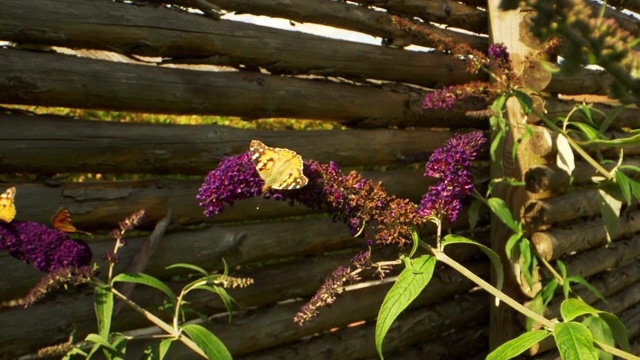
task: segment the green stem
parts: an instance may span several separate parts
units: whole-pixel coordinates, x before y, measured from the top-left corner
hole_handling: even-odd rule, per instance
[[[554,328],[554,323],[519,303],[496,288],[448,256],[442,251],[432,248],[431,250],[436,259],[450,266],[475,283],[508,305],[526,316],[531,318],[545,327],[550,330]]]
[[[608,345],[604,343],[594,340],[595,344],[603,350],[611,354],[624,359],[631,360],[636,360],[640,359],[640,357],[635,356],[635,355],[628,353],[624,351]]]
[[[536,257],[544,264],[548,271],[550,271],[554,278],[558,280],[559,285],[563,285],[564,283],[564,279],[553,267],[550,263],[536,252]]]
[[[161,319],[156,316],[127,298],[126,296],[118,291],[114,288],[110,286],[110,291],[133,309],[144,316],[146,318],[161,329],[171,335],[175,337],[192,350],[199,355],[204,358],[208,358],[204,352],[190,339],[181,334],[177,329],[175,329]]]

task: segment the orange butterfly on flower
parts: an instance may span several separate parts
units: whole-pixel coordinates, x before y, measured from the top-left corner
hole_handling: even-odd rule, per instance
[[[61,206],[56,213],[56,214],[52,216],[51,220],[55,228],[64,232],[69,233],[78,233],[87,235],[91,235],[91,233],[77,229],[73,224],[68,210]]]
[[[16,214],[16,210],[14,200],[16,193],[16,187],[10,187],[3,192],[0,196],[0,220],[8,223],[12,221]]]

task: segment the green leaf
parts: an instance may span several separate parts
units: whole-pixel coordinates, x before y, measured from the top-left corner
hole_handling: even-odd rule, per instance
[[[531,112],[533,108],[533,101],[531,97],[527,94],[519,90],[515,90],[514,89],[513,94],[516,98],[521,106],[523,111],[525,115],[529,115]]]
[[[406,267],[401,273],[395,283],[389,291],[384,300],[381,306],[376,323],[375,336],[376,348],[381,359],[383,358],[382,347],[383,341],[386,334],[394,321],[398,316],[421,292],[427,285],[431,279],[437,262],[435,257],[428,255],[425,255],[411,260],[412,268]]]
[[[595,340],[610,346],[615,346],[615,342],[611,331],[605,321],[598,317],[591,316],[586,318],[582,323],[588,328],[592,335]],[[596,350],[598,353],[599,360],[613,360],[613,355],[597,348]]]
[[[198,266],[192,264],[184,263],[177,263],[166,267],[167,270],[172,269],[179,268],[183,268],[198,272],[205,276],[209,275],[208,272],[204,269]]]
[[[90,342],[94,343],[100,347],[104,349],[106,349],[113,353],[118,353],[118,350],[110,343],[106,337],[101,336],[97,334],[89,334],[85,339],[86,342]]]
[[[588,141],[609,140],[605,137],[594,128],[593,127],[583,123],[573,123],[572,125],[578,128],[581,132],[585,140]]]
[[[516,233],[520,233],[520,227],[518,223],[513,217],[510,210],[507,205],[505,201],[499,198],[492,197],[487,200],[488,205],[495,215],[506,225]]]
[[[108,338],[110,331],[114,302],[113,294],[108,287],[103,286],[95,287],[94,294],[94,309],[97,320],[98,332],[101,337]]]
[[[175,302],[176,295],[174,293],[168,286],[161,281],[156,278],[151,276],[144,273],[121,273],[113,278],[112,283],[121,282],[127,282],[140,284],[148,286],[159,290],[167,295],[172,302]]]
[[[586,288],[594,294],[597,298],[601,300],[605,303],[608,304],[608,302],[596,288],[583,278],[578,276],[571,276],[566,279],[567,282],[572,282],[580,284]]]
[[[468,214],[470,228],[473,232],[479,219],[480,210],[484,203],[482,200],[478,199],[474,200],[469,207]]]
[[[444,237],[441,243],[443,248],[450,244],[459,244],[461,243],[474,245],[479,247],[489,258],[495,268],[497,277],[496,282],[496,286],[498,290],[502,290],[503,283],[504,279],[504,272],[502,263],[499,255],[494,251],[490,248],[484,245],[470,239],[457,235],[453,234],[449,234]]]
[[[567,270],[565,265],[561,260],[557,260],[556,263],[557,268],[558,266],[559,271],[563,278],[566,278],[567,276]]]
[[[520,253],[523,263],[522,269],[522,273],[530,287],[534,285],[534,278],[533,271],[537,263],[535,256],[533,256],[532,252],[532,248],[529,240],[520,242]]]
[[[601,124],[599,129],[601,133],[603,133],[608,130],[609,127],[612,122],[627,106],[628,105],[619,105],[621,106],[616,106],[613,110],[609,111],[605,119]]]
[[[410,258],[413,257],[417,250],[419,246],[420,239],[417,231],[414,227],[410,226],[409,228],[411,235],[413,244],[412,245],[412,249],[409,255]]]
[[[626,328],[620,319],[616,316],[610,313],[603,311],[599,312],[599,317],[607,323],[612,333],[615,340],[623,351],[631,352],[631,348],[629,342],[628,332]]]
[[[596,123],[593,119],[592,115],[591,114],[591,108],[585,104],[583,103],[578,106],[581,111],[582,111],[583,115],[588,122],[593,125],[596,125]],[[574,122],[573,124],[577,126],[582,123],[580,123]]]
[[[486,357],[486,360],[504,360],[513,358],[519,355],[534,345],[551,335],[547,330],[533,330],[525,333],[503,344],[497,348]]]
[[[574,156],[573,151],[567,139],[563,134],[559,134],[556,141],[557,151],[557,166],[561,169],[565,171],[570,176],[575,168],[575,160]]]
[[[514,246],[516,250],[520,248],[515,246],[518,245],[520,240],[523,239],[520,234],[512,234],[505,245],[505,252],[507,256],[507,258],[513,261],[517,260],[519,256],[519,252],[513,253]]]
[[[225,345],[211,332],[202,326],[197,324],[188,324],[181,327],[189,336],[207,356],[209,360],[220,359],[232,359],[232,357]]]
[[[556,344],[562,359],[598,360],[598,354],[593,344],[593,338],[587,327],[579,323],[570,322],[568,323],[557,323],[554,327],[554,335]]]
[[[619,216],[622,205],[622,201],[611,195],[611,191],[617,189],[612,189],[615,185],[608,181],[599,184],[598,189],[598,195],[600,202],[600,209],[607,236],[607,241],[611,242],[616,233],[617,228],[619,221]]]
[[[151,345],[145,349],[143,359],[150,360],[162,360],[166,356],[171,345],[175,339],[173,338],[166,338],[159,342]]]
[[[497,157],[496,156],[499,149],[502,141],[506,134],[506,130],[499,130],[501,131],[496,132],[490,146],[490,157],[492,162],[496,162],[497,161]]]
[[[601,311],[592,307],[581,300],[571,298],[563,301],[561,305],[560,311],[563,319],[566,322],[570,321],[574,319],[579,316],[586,315],[596,315]]]
[[[616,179],[616,181],[619,187],[626,202],[629,203],[631,202],[631,184],[632,180],[628,178],[625,174],[620,171],[617,171],[615,175]]]

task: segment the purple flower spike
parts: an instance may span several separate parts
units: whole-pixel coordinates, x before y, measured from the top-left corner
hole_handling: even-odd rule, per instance
[[[454,92],[454,88],[452,85],[441,90],[437,90],[425,96],[423,103],[423,109],[443,110],[447,111],[452,109],[457,97]]]
[[[0,250],[8,250],[11,255],[33,265],[36,269],[48,273],[64,267],[80,268],[89,264],[92,258],[91,250],[86,243],[68,238],[68,234],[40,223],[32,222],[15,222],[9,223],[0,223]]]
[[[486,140],[481,132],[474,132],[462,135],[459,134],[448,140],[441,149],[437,149],[431,156],[426,166],[425,176],[435,177],[441,179],[437,184],[429,187],[429,191],[424,195],[417,212],[423,216],[444,216],[450,221],[455,221],[462,206],[461,199],[471,194],[473,187],[469,166]]]
[[[222,159],[217,168],[209,173],[202,185],[196,198],[200,202],[200,206],[205,208],[205,215],[210,217],[223,211],[225,202],[232,206],[236,201],[253,197],[261,194],[264,182],[260,177],[252,161],[250,152],[246,152],[239,155]]]
[[[499,66],[504,67],[510,66],[510,58],[509,53],[506,46],[501,43],[496,44],[492,44],[489,46],[488,53],[489,55]]]

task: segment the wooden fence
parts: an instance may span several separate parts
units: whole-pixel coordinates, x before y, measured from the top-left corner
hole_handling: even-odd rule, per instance
[[[100,255],[112,249],[114,241],[105,235],[124,217],[140,209],[148,210],[142,229],[150,230],[171,212],[170,224],[144,271],[179,289],[184,282],[173,277],[184,273],[163,269],[172,263],[187,262],[212,270],[221,270],[223,257],[235,275],[254,277],[254,286],[229,291],[241,306],[228,324],[223,303],[215,296],[202,292],[189,299],[191,308],[211,316],[207,325],[239,359],[317,359],[324,358],[359,359],[376,357],[374,337],[375,317],[394,276],[350,289],[312,323],[301,328],[291,319],[334,270],[362,248],[362,240],[351,238],[345,225],[333,223],[327,214],[280,202],[252,199],[237,203],[215,218],[205,218],[195,198],[203,178],[224,157],[247,151],[251,139],[259,139],[269,145],[293,149],[308,160],[334,161],[342,168],[389,169],[364,171],[365,176],[383,183],[392,194],[418,202],[432,181],[423,177],[422,166],[432,152],[459,129],[489,129],[487,119],[466,116],[466,111],[485,109],[486,104],[476,99],[465,99],[451,111],[425,111],[422,107],[424,96],[435,88],[488,78],[467,73],[463,62],[438,52],[404,50],[405,45],[436,46],[433,35],[483,51],[488,48],[489,4],[473,6],[447,0],[369,1],[290,0],[285,3],[253,0],[155,0],[128,3],[105,0],[4,0],[0,13],[0,78],[0,104],[63,107],[149,113],[238,116],[248,120],[281,117],[332,121],[348,126],[346,130],[291,131],[244,130],[214,125],[170,125],[103,122],[7,109],[0,114],[0,174],[5,186],[17,186],[17,219],[47,223],[59,205],[69,209],[77,226],[98,235],[82,238],[91,245],[95,261],[104,268]],[[570,274],[586,277],[609,301],[608,305],[596,304],[621,316],[636,342],[640,333],[640,228],[637,209],[631,206],[621,219],[615,241],[607,247],[587,164],[578,162],[570,193],[568,176],[552,164],[524,168],[516,175],[527,182],[521,215],[539,252],[549,260],[563,259]],[[486,354],[500,322],[489,325],[490,299],[457,273],[443,267],[405,315],[391,328],[384,346],[390,358],[466,358]],[[79,340],[95,329],[92,292],[83,288],[72,294],[60,295],[28,308],[6,306],[0,309],[0,353],[3,360],[31,353],[43,347],[65,342],[74,329]],[[611,78],[606,72],[586,69],[578,75],[554,74],[544,81],[545,109],[550,117],[565,115],[581,99],[556,96],[605,95]],[[385,46],[362,44],[220,18],[217,10],[289,19],[291,24],[317,23],[382,38]],[[7,301],[24,295],[43,275],[3,252],[0,256],[0,300]],[[115,319],[114,330],[149,335],[157,333],[144,319],[125,307]],[[79,182],[65,181],[66,173],[148,174],[144,180]],[[473,249],[464,247],[451,255],[488,280],[490,264]],[[612,137],[624,135],[624,128],[640,128],[640,110],[624,109],[613,127]],[[123,271],[148,237],[137,234],[121,249],[118,271]],[[640,21],[610,7],[605,14],[636,36],[640,35]],[[150,310],[161,304],[157,291],[138,287],[132,299]],[[556,151],[541,139],[533,139],[527,149],[541,158],[552,158]],[[475,235],[490,244],[489,216],[486,212]],[[629,164],[637,163],[638,147],[624,147]],[[491,177],[488,167],[477,169],[478,186]],[[140,354],[146,342],[131,342],[128,354]],[[467,232],[464,217],[449,230]],[[543,343],[530,354],[535,355],[551,349],[551,343]],[[559,306],[554,299],[546,315],[557,316]],[[519,289],[523,302],[531,298],[533,290]],[[589,303],[597,301],[588,291],[579,294]],[[174,357],[194,356],[180,347]],[[608,112],[614,107],[602,102],[596,107]]]

